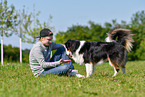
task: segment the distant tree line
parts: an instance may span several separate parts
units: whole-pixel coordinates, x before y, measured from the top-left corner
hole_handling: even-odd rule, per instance
[[[16,47],[12,47],[12,45],[7,45],[9,46],[4,45],[4,62],[19,62],[20,58],[20,51],[19,53],[20,48]],[[30,50],[28,49],[22,50],[23,53],[22,58],[24,63],[28,63],[29,61],[29,54]],[[1,54],[1,51],[0,53]],[[1,56],[0,57],[1,59]]]

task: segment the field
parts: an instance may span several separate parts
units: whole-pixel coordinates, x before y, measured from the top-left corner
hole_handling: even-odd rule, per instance
[[[0,66],[0,97],[98,97],[144,97],[145,95],[145,61],[133,61],[127,63],[127,75],[123,75],[121,70],[119,73],[116,77],[112,77],[114,71],[112,67],[106,63],[103,64],[95,67],[96,69],[94,74],[89,78],[80,78],[63,76],[51,75],[43,77],[36,78],[34,77],[28,64],[10,63],[6,63],[2,66]],[[85,66],[81,65],[82,66],[75,64],[74,63],[75,69],[79,70],[80,75],[81,74],[86,75],[85,70]]]

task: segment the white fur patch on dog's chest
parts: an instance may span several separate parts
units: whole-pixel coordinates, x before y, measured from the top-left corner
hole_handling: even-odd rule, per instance
[[[84,61],[83,56],[83,54],[77,55],[79,54],[74,54],[72,57],[75,62],[81,65],[82,65]]]
[[[80,49],[81,49],[85,42],[86,41],[80,41],[80,46],[79,47],[73,55],[72,57],[75,62],[81,65],[84,63],[83,54],[79,54]]]

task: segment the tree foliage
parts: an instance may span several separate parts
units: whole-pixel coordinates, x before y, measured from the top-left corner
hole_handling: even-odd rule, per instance
[[[23,42],[31,43],[35,43],[37,41],[37,37],[40,31],[41,30],[46,27],[47,28],[54,29],[54,28],[50,26],[49,22],[51,22],[52,16],[51,15],[47,18],[49,19],[43,22],[43,23],[39,21],[38,16],[39,18],[40,12],[41,11],[36,12],[35,8],[35,4],[33,7],[33,9],[32,16],[30,20],[31,21],[32,21],[29,26],[28,31],[27,29],[26,33],[23,37],[25,40]]]
[[[25,41],[24,35],[25,37],[27,30],[28,32],[28,28],[32,22],[31,19],[31,15],[33,14],[29,13],[28,15],[28,13],[25,9],[25,5],[24,8],[21,10],[17,11],[17,14],[18,18],[17,19],[18,25],[15,30],[15,34],[18,34],[19,37],[23,39],[22,40],[24,43]]]
[[[0,2],[0,30],[1,36],[6,35],[4,36],[8,37],[12,35],[12,31],[13,31],[15,26],[17,26],[17,14],[15,12],[15,7],[13,5],[9,6],[7,4],[7,0],[3,0],[5,1]]]
[[[134,60],[139,60],[137,59],[144,60],[145,60],[145,44],[144,46],[145,42],[145,10],[141,11],[136,12],[138,13],[133,14],[132,19],[131,17],[131,22],[130,26],[132,26],[130,28],[133,34],[134,34],[133,39],[134,37],[134,43],[133,54],[132,52],[131,56],[134,56]]]
[[[69,39],[83,40],[92,41],[99,41],[104,39],[105,37],[103,36],[106,36],[106,31],[108,31],[108,28],[107,30],[102,27],[101,25],[97,24],[93,23],[95,22],[89,21],[89,26],[87,26],[75,25],[77,26],[73,25],[72,27],[68,28],[69,29],[65,32],[61,32],[57,33],[56,38],[56,42],[58,43],[62,43],[60,44],[64,43]]]

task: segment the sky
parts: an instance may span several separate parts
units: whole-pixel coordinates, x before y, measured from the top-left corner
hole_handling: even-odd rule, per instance
[[[88,25],[88,21],[92,21],[98,24],[104,25],[105,21],[106,22],[112,23],[110,22],[114,19],[116,19],[119,24],[122,20],[127,21],[125,22],[130,23],[132,15],[139,11],[145,10],[145,0],[6,0],[8,1],[8,5],[9,7],[12,3],[15,6],[16,10],[23,9],[24,4],[26,8],[26,9],[31,12],[33,11],[33,5],[35,5],[35,9],[37,12],[40,11],[39,20],[43,23],[45,20],[46,22],[51,14],[52,18],[52,19],[50,23],[50,26],[56,28],[52,30],[52,31],[56,33],[60,31],[67,31],[68,27],[70,27],[73,25]],[[11,44],[14,47],[19,47],[20,43],[19,42],[19,38],[17,35],[13,35],[10,37],[4,37],[4,44],[7,45]],[[30,49],[32,48],[33,44],[23,43],[22,44],[22,49]]]

